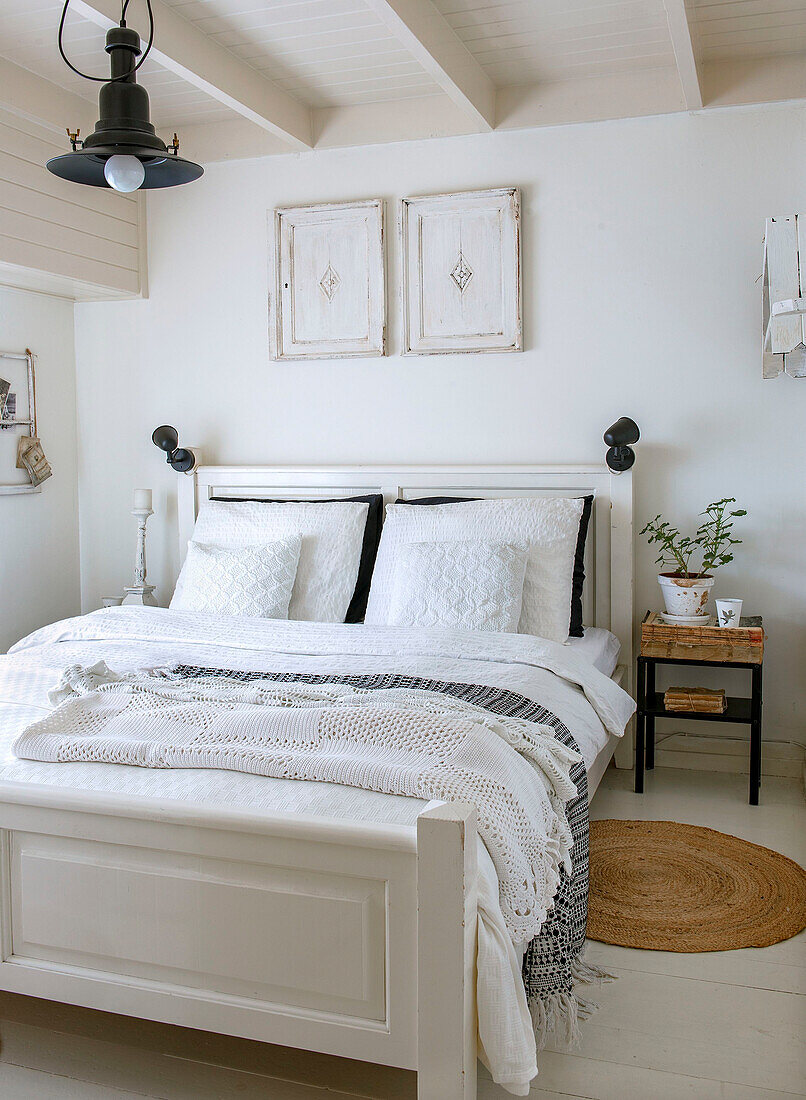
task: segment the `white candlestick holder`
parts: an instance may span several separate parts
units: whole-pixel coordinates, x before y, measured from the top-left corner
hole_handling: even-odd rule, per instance
[[[125,595],[123,601],[123,605],[134,605],[159,606],[153,594],[155,587],[147,583],[146,553],[146,526],[148,518],[155,513],[150,509],[140,509],[134,508],[131,513],[138,521],[138,529],[134,576],[134,585],[124,587]]]

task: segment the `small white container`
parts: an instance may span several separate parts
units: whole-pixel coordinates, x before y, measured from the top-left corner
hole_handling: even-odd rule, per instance
[[[122,604],[123,600],[123,596],[106,596],[101,598],[101,603],[104,608],[109,607],[118,606]]]
[[[672,615],[689,617],[703,615],[707,606],[710,590],[714,583],[714,576],[687,577],[677,576],[670,573],[665,573],[658,576],[664,599],[666,611]]]
[[[743,600],[735,598],[716,599],[717,617],[718,626],[729,628],[734,627],[738,627],[740,624]]]

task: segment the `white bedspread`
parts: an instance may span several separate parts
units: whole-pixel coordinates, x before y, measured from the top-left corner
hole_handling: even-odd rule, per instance
[[[177,663],[270,672],[295,672],[335,675],[390,673],[496,687],[518,692],[548,708],[572,731],[588,766],[611,734],[621,734],[634,708],[629,696],[568,647],[523,635],[257,620],[217,619],[211,616],[153,608],[113,608],[46,627],[18,643],[0,663],[0,780],[60,785],[151,798],[172,798],[201,803],[412,825],[425,804],[423,800],[327,784],[202,769],[153,772],[126,765],[87,763],[56,764],[17,760],[9,750],[18,733],[52,709],[47,697],[67,666],[103,660],[118,673]],[[485,848],[480,847],[478,1004],[481,1045],[494,1078],[516,1095],[525,1095],[536,1070],[535,1043],[516,952],[506,934],[493,865]]]

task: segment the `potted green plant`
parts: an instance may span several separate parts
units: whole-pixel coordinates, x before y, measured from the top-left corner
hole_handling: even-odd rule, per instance
[[[647,523],[640,534],[646,535],[649,544],[659,546],[659,552],[656,563],[667,568],[658,575],[667,614],[682,618],[704,617],[716,569],[734,560],[731,548],[743,541],[733,536],[734,519],[748,514],[744,509],[730,510],[729,505],[736,503],[735,498],[725,498],[710,504],[702,514],[704,518],[693,537],[683,535],[659,515]],[[696,555],[700,556],[699,568],[694,568]]]

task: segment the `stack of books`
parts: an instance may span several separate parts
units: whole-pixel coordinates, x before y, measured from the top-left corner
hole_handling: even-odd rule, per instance
[[[697,687],[669,687],[664,694],[664,706],[669,711],[721,714],[726,710],[726,697],[724,689],[712,689]]]

